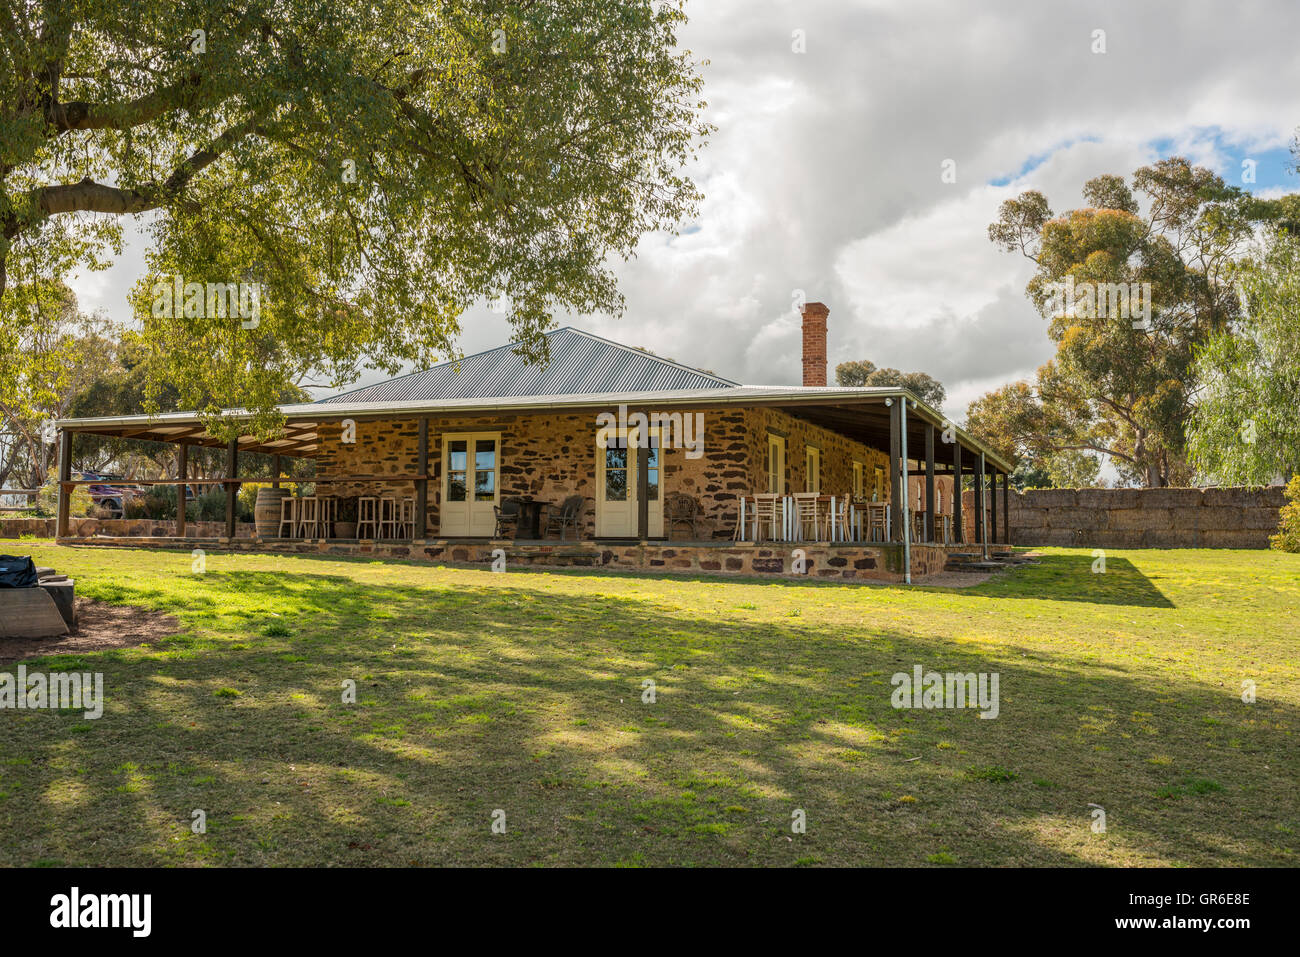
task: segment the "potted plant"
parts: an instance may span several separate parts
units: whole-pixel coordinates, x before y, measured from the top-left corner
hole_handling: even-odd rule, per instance
[[[357,530],[357,498],[348,497],[338,500],[336,518],[334,525],[336,538],[351,539],[356,538]]]

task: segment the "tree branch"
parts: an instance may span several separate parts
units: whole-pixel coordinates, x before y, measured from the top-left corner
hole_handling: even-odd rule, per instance
[[[26,217],[12,217],[4,227],[3,236],[7,239],[49,216],[72,212],[93,212],[121,215],[136,214],[161,207],[177,199],[195,176],[214,162],[231,147],[255,130],[260,120],[250,119],[225,131],[210,145],[187,158],[161,184],[153,183],[138,189],[124,189],[97,183],[87,179],[75,184],[40,187],[30,192],[31,210]]]
[[[194,94],[201,88],[202,76],[196,70],[178,81],[137,98],[123,103],[104,105],[77,101],[64,104],[53,100],[47,106],[46,119],[60,134],[71,131],[108,129],[121,130],[143,125],[161,117],[172,110],[192,104]]]

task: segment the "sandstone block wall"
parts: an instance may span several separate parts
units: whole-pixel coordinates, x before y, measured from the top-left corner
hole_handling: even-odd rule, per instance
[[[1278,530],[1279,511],[1285,503],[1282,487],[1224,487],[1216,488],[1110,489],[1045,489],[1011,493],[1010,518],[1013,544],[1108,548],[1160,547],[1165,548],[1268,548],[1268,538]]]
[[[703,456],[691,459],[684,448],[668,448],[663,453],[662,494],[680,491],[694,496],[704,509],[699,531],[702,539],[726,540],[733,534],[740,496],[766,490],[765,455],[769,427],[786,434],[786,491],[803,491],[806,486],[805,448],[810,442],[821,447],[821,490],[827,494],[846,494],[852,490],[852,462],[863,461],[869,485],[874,465],[887,465],[887,455],[777,409],[703,409]],[[499,470],[501,497],[528,496],[560,504],[568,495],[579,494],[589,499],[581,534],[588,539],[595,535],[596,458],[595,439],[597,428],[595,411],[564,413],[479,415],[467,417],[429,417],[428,535],[437,536],[441,495],[443,436],[449,433],[501,432]],[[319,430],[318,476],[415,474],[418,470],[418,420],[408,419],[356,420],[355,442],[343,444],[340,424],[323,424]],[[332,483],[327,487],[342,496],[388,492],[411,495],[415,487],[410,483]],[[689,534],[679,526],[678,538]]]

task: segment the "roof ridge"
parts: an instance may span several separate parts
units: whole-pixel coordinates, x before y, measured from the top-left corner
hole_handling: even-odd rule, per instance
[[[569,333],[578,338],[613,349],[627,359],[635,358],[648,365],[643,366],[648,377],[658,378],[685,373],[697,378],[701,383],[695,387],[736,388],[742,384],[710,372],[656,354],[647,349],[631,346],[587,331],[571,325],[566,325],[543,333],[549,343],[562,333]],[[416,390],[420,387],[419,377],[505,351],[519,356],[518,348],[522,340],[513,339],[501,345],[437,362],[424,368],[314,400],[317,403],[327,404],[349,399],[373,390],[414,379]],[[540,366],[529,363],[529,367],[538,371],[539,376],[545,374]]]
[[[715,373],[682,363],[675,360],[661,356],[646,349],[632,346],[598,335],[576,327],[571,326],[566,328],[576,333],[587,337],[619,348],[627,352],[649,357],[657,361],[674,366],[680,369],[698,374],[732,386],[741,386],[739,382],[725,378]]]
[[[508,343],[453,358],[442,360],[426,367],[374,383],[313,401],[320,402],[331,401],[373,388],[378,385],[395,382],[415,376],[424,374],[440,367],[458,363],[504,349],[509,348],[516,344],[519,340],[513,339]],[[582,332],[570,326],[563,326],[542,334],[548,337],[567,330]]]

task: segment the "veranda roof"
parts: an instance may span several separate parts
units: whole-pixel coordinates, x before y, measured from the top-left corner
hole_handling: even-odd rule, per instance
[[[952,429],[965,453],[964,465],[971,468],[982,451],[988,464],[1009,474],[1015,465],[905,390],[890,388],[743,386],[699,388],[431,399],[359,400],[344,394],[327,401],[280,406],[287,423],[281,438],[264,442],[253,436],[240,437],[239,449],[308,458],[318,451],[318,425],[345,419],[468,415],[578,410],[613,410],[624,404],[631,411],[688,407],[702,410],[740,406],[764,406],[785,408],[808,420],[876,448],[889,448],[889,412],[885,400],[898,401],[907,396],[909,459],[922,459],[926,425]],[[207,433],[197,412],[175,412],[154,416],[138,415],[58,420],[57,427],[70,431],[154,441],[220,447],[225,443]],[[233,408],[224,414],[238,419],[246,411]],[[936,454],[951,461],[945,451]]]

